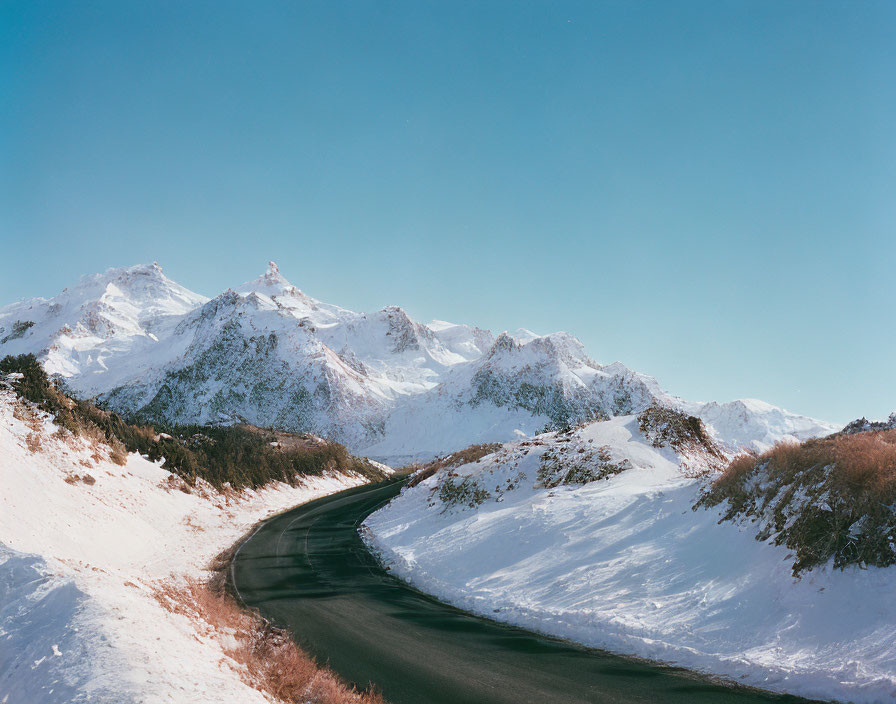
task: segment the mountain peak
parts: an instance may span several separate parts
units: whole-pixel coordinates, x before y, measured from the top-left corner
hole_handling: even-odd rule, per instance
[[[265,281],[272,284],[275,283],[282,283],[286,282],[285,278],[281,275],[278,265],[272,260],[268,262],[267,269],[263,277]]]
[[[109,268],[103,272],[82,276],[72,289],[67,288],[50,300],[61,307],[71,306],[75,308],[97,302],[115,306],[121,304],[142,311],[140,317],[158,314],[181,314],[206,302],[207,298],[193,292],[168,278],[159,264],[155,261],[150,264],[139,264],[130,266]]]
[[[503,352],[512,352],[520,349],[520,343],[512,336],[508,332],[504,331],[498,337],[495,341],[489,353],[490,358]]]
[[[268,296],[279,296],[288,295],[301,297],[305,296],[282,275],[278,266],[275,261],[269,261],[267,268],[263,274],[255,279],[247,282],[235,289],[239,294],[258,293]]]
[[[163,280],[167,280],[163,273],[162,267],[156,261],[151,264],[141,264],[119,267],[111,267],[100,273],[95,273],[82,276],[75,285],[76,288],[83,288],[103,286],[113,282],[126,280],[135,277],[151,277]]]

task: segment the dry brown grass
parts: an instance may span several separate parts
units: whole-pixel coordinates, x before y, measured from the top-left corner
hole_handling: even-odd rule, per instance
[[[41,436],[38,431],[30,431],[26,437],[26,443],[28,450],[32,453],[36,453],[40,451],[42,447]]]
[[[761,520],[760,538],[771,537],[796,551],[795,572],[825,563],[833,557],[836,567],[852,564],[890,565],[896,561],[896,429],[848,434],[839,434],[802,443],[781,443],[759,455],[746,455],[734,459],[701,500],[700,504],[715,505],[727,501],[726,519],[749,516]]]
[[[475,462],[490,454],[494,453],[503,446],[499,443],[486,443],[471,446],[446,456],[437,458],[428,463],[406,469],[417,472],[408,483],[408,487],[414,487],[437,473],[440,469],[455,467]]]
[[[743,455],[734,459],[714,484],[714,488],[725,494],[736,493],[746,478],[760,465],[767,465],[769,476],[777,481],[789,484],[809,468],[830,468],[829,477],[834,488],[850,494],[866,494],[871,499],[889,504],[896,501],[896,430],[835,436],[810,440],[803,443],[782,442],[760,455]]]
[[[110,461],[119,466],[123,466],[127,464],[128,452],[127,450],[121,441],[114,437],[109,440],[110,450]]]
[[[332,671],[318,665],[312,658],[299,648],[286,631],[272,626],[256,615],[240,608],[234,599],[225,591],[194,579],[189,579],[180,585],[170,582],[158,585],[154,597],[166,610],[189,618],[203,635],[219,635],[226,655],[231,658],[235,669],[240,672],[247,684],[268,694],[279,702],[310,704],[385,704],[383,698],[374,691],[359,692],[340,681]]]
[[[863,433],[846,436],[839,436],[834,445],[835,460],[840,481],[847,485],[869,492],[880,500],[890,503],[896,500],[896,429],[881,432]]]

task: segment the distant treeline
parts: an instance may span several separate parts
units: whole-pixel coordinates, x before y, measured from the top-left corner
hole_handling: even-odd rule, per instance
[[[58,426],[76,435],[101,436],[113,448],[113,457],[123,461],[126,452],[136,452],[154,461],[164,459],[163,467],[193,485],[199,477],[221,490],[227,482],[236,490],[248,488],[257,489],[275,480],[293,485],[303,476],[317,476],[327,472],[356,473],[373,480],[384,479],[384,473],[365,459],[352,456],[341,444],[330,442],[276,442],[284,434],[248,426],[149,426],[130,422],[117,413],[99,408],[91,402],[72,399],[58,390],[33,354],[4,357],[0,362],[0,375],[21,374],[12,384],[16,394],[54,416]]]

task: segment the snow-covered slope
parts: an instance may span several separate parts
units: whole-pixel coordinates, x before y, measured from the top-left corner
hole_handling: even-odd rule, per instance
[[[243,664],[231,658],[218,635],[197,628],[188,616],[164,607],[158,596],[166,583],[186,577],[200,578],[212,557],[227,548],[256,521],[307,500],[364,482],[362,478],[339,475],[310,478],[299,488],[277,483],[257,492],[219,494],[206,485],[190,491],[173,475],[135,454],[122,467],[110,461],[108,447],[56,434],[53,422],[16,401],[12,392],[0,388],[0,661],[0,702],[66,704],[73,702],[197,704],[215,701],[263,704],[272,700],[253,686]]]
[[[409,489],[366,520],[362,532],[397,576],[450,603],[492,618],[598,647],[676,664],[765,688],[817,698],[859,702],[896,702],[896,601],[896,569],[817,569],[794,581],[788,549],[755,539],[755,526],[720,523],[720,510],[693,509],[701,494],[701,474],[718,466],[717,448],[692,441],[664,443],[657,427],[630,415],[591,424],[570,433],[553,433],[510,444],[474,463],[443,470]]]
[[[729,447],[764,447],[778,439],[831,432],[835,427],[753,401],[695,404],[667,395],[655,380],[617,363],[602,365],[589,358],[579,340],[563,332],[540,336],[526,329],[497,336],[475,327],[438,321],[426,325],[412,320],[404,310],[394,305],[373,313],[357,313],[313,299],[291,284],[272,261],[264,275],[208,300],[167,279],[157,265],[115,269],[87,278],[54,298],[25,301],[0,309],[0,356],[28,351],[38,354],[49,372],[60,375],[75,395],[98,396],[118,410],[143,413],[147,418],[182,423],[231,422],[240,418],[256,424],[317,433],[341,442],[355,452],[397,463],[430,458],[478,442],[505,441],[545,429],[638,411],[655,404],[685,407],[705,419],[717,437]]]

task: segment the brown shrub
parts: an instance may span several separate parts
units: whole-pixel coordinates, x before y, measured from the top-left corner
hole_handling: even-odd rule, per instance
[[[245,669],[247,683],[281,702],[309,704],[386,704],[377,692],[360,692],[341,682],[333,672],[316,664],[312,658],[299,648],[286,631],[273,626],[256,615],[243,610],[219,583],[215,589],[193,578],[180,585],[169,582],[157,585],[154,596],[165,609],[191,619],[204,635],[229,633],[232,637],[225,640],[224,652],[236,663]]]
[[[484,457],[497,451],[502,447],[501,443],[485,443],[471,446],[446,456],[437,458],[428,463],[419,466],[418,470],[407,484],[408,487],[416,486],[435,474],[440,470],[446,468],[456,467],[478,461]]]
[[[91,486],[96,483],[96,479],[92,475],[84,473],[84,475],[70,474],[64,477],[65,482],[71,485],[82,483]]]
[[[123,466],[127,464],[128,453],[126,448],[118,439],[113,437],[109,442],[110,446],[110,459],[115,465]]]
[[[40,451],[42,446],[40,433],[36,431],[31,431],[26,437],[26,444],[29,451],[33,453],[36,453]]]
[[[896,429],[886,431],[840,436],[834,444],[835,463],[839,470],[838,478],[843,484],[862,491],[868,491],[880,501],[891,503],[896,499]]]
[[[896,429],[829,436],[800,443],[780,443],[761,455],[747,455],[735,458],[697,504],[711,506],[728,502],[723,521],[745,516],[760,519],[759,539],[772,538],[796,551],[794,573],[822,564],[833,558],[835,568],[857,563],[886,566],[896,562]]]

